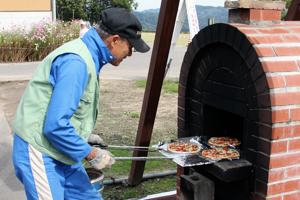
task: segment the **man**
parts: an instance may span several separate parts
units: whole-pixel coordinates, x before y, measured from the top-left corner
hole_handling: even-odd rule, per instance
[[[128,56],[132,55],[132,48],[140,52],[147,52],[150,48],[141,38],[141,24],[134,15],[122,8],[108,8],[101,13],[101,20],[81,38],[74,40],[63,45],[51,53],[41,62],[28,85],[18,107],[13,125],[14,133],[13,160],[16,176],[24,185],[27,199],[53,199],[57,200],[68,199],[87,199],[92,200],[101,198],[100,194],[93,188],[81,162],[84,158],[93,168],[98,169],[109,167],[115,162],[109,151],[91,147],[87,142],[95,124],[98,110],[99,92],[98,75],[103,65],[107,63],[117,66]]]
[[[90,26],[89,22],[87,21],[80,20],[80,30],[79,37],[83,37],[84,34],[89,30]]]

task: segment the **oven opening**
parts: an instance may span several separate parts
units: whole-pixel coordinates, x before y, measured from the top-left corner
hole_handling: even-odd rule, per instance
[[[206,104],[203,108],[203,121],[204,119],[203,127],[204,135],[209,137],[216,136],[227,136],[234,137],[241,141],[242,141],[243,128],[244,118],[240,116],[230,112],[216,108]],[[243,144],[242,142],[241,145]]]

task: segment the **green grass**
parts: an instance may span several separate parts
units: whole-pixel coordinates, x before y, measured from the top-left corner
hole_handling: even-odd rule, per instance
[[[140,113],[139,112],[135,112],[128,111],[124,112],[125,117],[126,116],[129,116],[131,118],[139,118],[140,117]]]
[[[164,80],[162,87],[162,91],[165,93],[178,93],[178,81],[170,80]],[[146,86],[146,80],[137,80],[135,83],[137,87],[141,88],[145,88]]]
[[[146,86],[146,80],[137,80],[135,83],[136,86],[140,88],[143,88],[143,90]]]
[[[115,185],[105,186],[102,192],[103,197],[107,200],[112,199],[116,200],[118,199],[122,200],[126,199],[142,197],[147,195],[175,190],[176,186],[176,176],[166,176],[168,177],[149,179],[144,181],[137,186],[131,187],[127,185]],[[118,160],[110,169],[104,169],[105,180],[109,180],[112,178],[116,179],[123,178],[128,178],[131,166],[131,161],[122,161]],[[152,160],[146,162],[144,174],[151,174],[160,173],[165,171],[176,170],[176,164],[170,160]],[[115,157],[128,157],[132,156],[132,151],[123,150],[117,149],[108,149]],[[148,156],[163,156],[158,152],[149,152]]]
[[[165,80],[163,84],[163,87],[162,87],[165,93],[178,93],[178,81],[166,80]]]
[[[170,191],[175,190],[176,186],[176,177],[174,176],[166,176],[168,177],[161,178],[149,179],[134,187],[126,186],[122,185],[114,186],[105,186],[102,194],[105,200],[117,200],[134,199],[138,199],[142,197],[144,197],[148,195],[157,193]]]
[[[189,43],[189,34],[187,33],[181,33],[176,43],[176,45],[185,46]],[[154,42],[155,36],[155,32],[143,32],[142,35],[143,40],[147,43],[153,44]]]

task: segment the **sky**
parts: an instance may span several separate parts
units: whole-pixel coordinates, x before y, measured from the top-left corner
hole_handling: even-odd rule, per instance
[[[142,11],[148,9],[160,8],[161,0],[136,0],[134,1],[138,3],[138,6],[137,11]],[[225,0],[195,0],[197,5],[210,6],[224,6],[224,4]]]

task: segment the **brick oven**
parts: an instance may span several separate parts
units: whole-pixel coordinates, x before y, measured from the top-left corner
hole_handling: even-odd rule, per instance
[[[259,4],[243,6],[239,5],[229,11],[230,24],[216,24],[208,26],[199,32],[193,39],[188,48],[184,58],[180,74],[178,105],[178,137],[199,136],[234,136],[241,140],[241,159],[236,161],[225,161],[204,166],[182,168],[178,167],[177,195],[178,199],[206,199],[228,199],[287,200],[300,200],[300,22],[280,21],[280,14],[282,7],[275,3],[272,8],[268,1],[268,9]],[[241,24],[241,20],[248,23]]]

